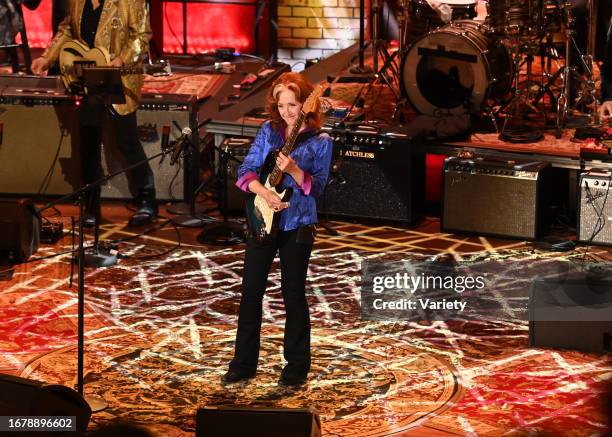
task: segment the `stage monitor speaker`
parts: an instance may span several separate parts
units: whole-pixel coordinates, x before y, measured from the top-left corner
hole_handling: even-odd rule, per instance
[[[334,157],[329,181],[325,191],[316,201],[320,215],[330,214],[335,216],[386,220],[404,222],[414,222],[422,214],[424,205],[425,155],[415,150],[414,144],[421,140],[421,136],[410,136],[392,140],[386,136],[374,133],[349,132],[343,135],[336,135],[332,132],[334,140]]]
[[[40,239],[40,222],[34,213],[34,206],[29,200],[23,199],[0,199],[0,253],[7,255],[8,258],[17,262],[21,262],[25,261],[38,250]]]
[[[78,134],[78,115],[72,101],[41,97],[24,103],[22,99],[15,99],[13,103],[0,103],[0,160],[3,164],[0,174],[0,193],[6,194],[31,196],[42,195],[66,195],[81,186]],[[170,140],[180,135],[182,128],[189,126],[194,132],[193,139],[197,140],[197,107],[195,96],[165,95],[145,95],[137,115],[139,135],[147,156],[152,156],[161,150],[162,131],[165,125],[171,129]],[[198,155],[187,158],[174,166],[170,166],[168,157],[160,164],[159,158],[150,164],[154,174],[158,198],[166,200],[183,199],[197,187],[198,169]],[[127,164],[108,136],[104,140],[102,157],[104,173],[115,172]],[[125,175],[114,177],[104,188],[101,195],[106,198],[131,199],[132,195]]]
[[[277,409],[255,408],[221,407],[205,407],[197,410],[196,423],[196,437],[242,437],[246,436],[253,437],[321,437],[320,422],[318,414],[308,409]]]
[[[529,312],[529,342],[531,346],[570,349],[597,353],[612,352],[612,279],[606,278],[584,276],[580,278],[542,278],[534,280],[530,289]]]
[[[449,156],[445,161],[443,173],[443,182],[441,228],[444,232],[466,233],[526,239],[531,240],[539,238],[547,229],[550,224],[551,180],[551,169],[547,163],[539,162],[525,162],[509,161],[486,157],[481,157],[474,159],[463,159]]]
[[[54,432],[48,435],[61,436],[81,436],[85,434],[92,411],[84,399],[75,391],[65,386],[52,384],[47,384],[42,382],[4,374],[0,374],[0,416],[74,416],[76,420],[76,431]],[[24,433],[17,432],[9,435],[19,436]]]
[[[612,194],[611,190],[612,178],[612,173],[605,170],[597,170],[584,173],[580,176],[579,184],[580,188],[579,193],[579,202],[577,222],[578,224],[577,240],[583,242],[588,242],[593,244],[612,245],[612,224],[609,218],[612,216]]]

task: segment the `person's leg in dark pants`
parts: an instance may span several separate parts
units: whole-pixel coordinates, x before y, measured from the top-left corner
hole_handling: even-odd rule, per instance
[[[280,379],[304,379],[310,369],[310,321],[308,304],[305,296],[306,279],[310,256],[312,249],[312,242],[298,242],[298,230],[285,233],[279,249],[281,269],[281,288],[285,306],[286,316],[284,339],[284,356],[287,362]]]
[[[126,159],[128,165],[141,164],[132,169],[130,173],[137,191],[136,201],[139,209],[129,222],[134,225],[143,224],[151,221],[157,216],[157,206],[155,200],[155,193],[154,176],[152,170],[148,161],[142,162],[146,160],[146,155],[139,139],[136,112],[125,115],[113,114],[112,119],[117,146]]]
[[[230,371],[242,376],[252,376],[256,371],[259,353],[262,315],[262,303],[267,283],[268,275],[277,250],[277,244],[262,245],[249,240],[245,254],[242,289],[234,357],[229,366]]]

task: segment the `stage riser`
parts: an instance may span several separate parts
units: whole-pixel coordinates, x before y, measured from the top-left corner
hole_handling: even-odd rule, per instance
[[[78,121],[77,111],[71,101],[66,103],[25,105],[15,104],[0,104],[0,120],[3,130],[2,141],[0,147],[0,160],[2,167],[0,174],[0,194],[32,196],[40,195],[66,195],[81,186],[81,179],[79,162]],[[155,107],[151,102],[138,112],[139,133],[146,155],[151,156],[160,152],[163,125],[172,127],[171,139],[180,136],[180,130],[172,124],[174,120],[181,128],[189,126],[194,130],[197,124],[194,106],[176,105],[170,108],[156,102]],[[160,167],[158,158],[151,163],[159,199],[184,199],[187,174],[180,165],[170,166],[168,157]],[[104,175],[121,169],[126,165],[122,156],[106,133],[103,137],[102,156]],[[120,174],[103,187],[102,194],[103,198],[132,199],[126,176]],[[46,176],[51,171],[52,175],[48,184],[43,184]]]

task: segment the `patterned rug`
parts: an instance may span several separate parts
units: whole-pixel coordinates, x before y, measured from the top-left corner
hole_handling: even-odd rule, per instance
[[[533,435],[544,431],[554,435],[603,435],[607,421],[600,404],[605,384],[612,379],[612,369],[605,356],[527,347],[528,324],[523,320],[406,322],[402,321],[363,321],[360,316],[361,265],[367,262],[427,259],[415,253],[359,250],[350,246],[359,242],[350,236],[345,225],[342,239],[325,238],[314,251],[309,273],[308,296],[311,309],[313,365],[308,385],[300,389],[282,389],[275,384],[283,366],[282,347],[284,313],[280,291],[280,278],[275,265],[264,304],[264,323],[260,364],[256,379],[226,388],[219,383],[232,355],[241,278],[243,248],[214,250],[183,248],[161,258],[153,257],[165,249],[151,244],[123,244],[120,251],[125,257],[115,267],[86,271],[86,392],[105,397],[110,408],[93,416],[91,426],[120,419],[144,424],[159,435],[193,435],[196,408],[207,405],[226,405],[283,407],[311,407],[320,412],[324,436],[369,436],[398,435],[422,426],[452,435]],[[69,287],[70,260],[67,255],[17,267],[12,279],[0,284],[0,372],[73,386],[76,379],[76,286]],[[517,285],[526,280],[516,269],[550,268],[553,262],[570,262],[581,254],[566,257],[525,249],[500,249],[453,256],[453,260],[475,264],[494,261],[502,268],[493,287],[508,287],[508,280]],[[419,245],[417,235],[412,231],[393,241],[393,245]],[[46,248],[37,255],[53,254],[59,248]]]

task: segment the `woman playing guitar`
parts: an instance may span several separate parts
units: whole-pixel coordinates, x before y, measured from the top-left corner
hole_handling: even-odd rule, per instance
[[[332,139],[326,134],[317,132],[322,124],[318,98],[313,98],[313,86],[299,73],[285,73],[274,82],[268,94],[266,105],[271,119],[262,126],[238,172],[238,187],[252,194],[257,199],[247,204],[257,212],[247,211],[251,231],[245,254],[243,282],[234,357],[223,379],[223,383],[232,383],[251,378],[255,375],[258,361],[263,298],[270,269],[277,252],[280,256],[281,276],[281,289],[286,311],[286,329],[284,337],[284,356],[287,362],[278,384],[287,386],[304,384],[310,368],[310,318],[305,292],[306,275],[314,239],[317,219],[315,198],[323,192],[327,182],[332,156]],[[274,228],[267,231],[252,224],[261,215],[266,213],[263,208],[276,215]],[[274,183],[275,175],[280,175],[279,180]],[[290,153],[278,153],[281,149]]]

